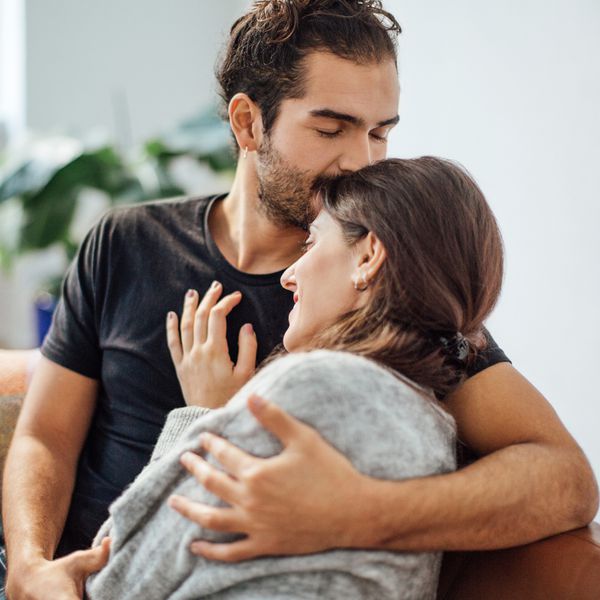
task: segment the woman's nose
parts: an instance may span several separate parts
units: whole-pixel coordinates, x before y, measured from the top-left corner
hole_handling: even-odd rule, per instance
[[[282,287],[287,290],[291,292],[295,291],[297,287],[295,275],[294,265],[291,265],[282,275],[280,281]]]

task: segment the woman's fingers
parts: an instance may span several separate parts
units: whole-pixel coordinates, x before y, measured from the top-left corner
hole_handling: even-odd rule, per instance
[[[195,313],[194,326],[194,343],[205,343],[207,336],[209,315],[211,310],[218,300],[222,292],[222,285],[215,280],[208,289],[201,301]]]
[[[181,457],[181,463],[205,488],[226,502],[232,504],[240,501],[239,484],[235,480],[226,473],[214,467],[201,457],[193,452],[186,452]]]
[[[242,298],[242,294],[238,291],[228,295],[221,299],[210,311],[208,322],[208,333],[207,340],[216,346],[221,347],[225,350],[227,346],[226,337],[227,327],[226,318],[234,307],[238,305]]]
[[[249,322],[240,329],[238,344],[238,358],[237,363],[234,369],[234,373],[244,381],[246,381],[251,378],[254,372],[256,364],[257,346],[257,339],[252,326]]]
[[[175,312],[170,311],[167,316],[166,326],[167,338],[167,342],[171,358],[175,366],[179,364],[183,358],[183,354],[178,323],[178,318]]]
[[[184,354],[190,352],[194,344],[204,343],[209,339],[217,345],[223,345],[226,350],[226,318],[234,307],[240,302],[242,295],[239,291],[226,296],[219,301],[223,286],[215,280],[200,301],[198,291],[190,289],[185,296],[179,332],[177,330],[177,320],[169,315],[167,326],[167,331],[169,346],[173,360],[179,362]]]
[[[194,317],[198,303],[198,294],[196,290],[190,289],[185,295],[181,321],[181,344],[184,353],[188,353],[192,348],[194,335],[193,334]]]

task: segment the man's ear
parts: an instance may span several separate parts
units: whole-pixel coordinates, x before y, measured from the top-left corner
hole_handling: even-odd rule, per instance
[[[365,238],[358,243],[358,253],[357,272],[364,274],[368,283],[374,279],[384,263],[387,257],[386,251],[382,243],[379,239],[373,232],[369,232]]]
[[[259,147],[262,134],[262,119],[260,110],[254,101],[245,93],[237,93],[231,98],[228,108],[228,112],[230,125],[239,147],[241,151],[247,150],[254,151]]]

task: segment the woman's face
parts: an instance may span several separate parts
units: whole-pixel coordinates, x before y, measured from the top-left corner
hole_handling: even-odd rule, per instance
[[[344,239],[340,225],[325,211],[321,211],[310,227],[310,234],[306,242],[306,251],[301,258],[288,268],[281,277],[281,286],[294,293],[294,306],[289,315],[289,327],[284,336],[283,342],[287,351],[300,351],[315,335],[334,322],[343,314],[359,306],[361,293],[355,290],[353,279],[356,275],[358,266],[358,255],[356,247],[349,247]]]

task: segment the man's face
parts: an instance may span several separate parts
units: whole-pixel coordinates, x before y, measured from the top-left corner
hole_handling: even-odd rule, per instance
[[[312,52],[305,60],[305,95],[299,99],[286,99],[281,102],[278,115],[270,132],[264,137],[258,150],[257,169],[259,184],[258,193],[267,216],[280,225],[306,228],[316,216],[318,208],[313,200],[315,183],[319,180],[359,169],[386,156],[388,134],[398,120],[399,87],[396,68],[391,58],[379,63],[359,65],[326,52]]]

